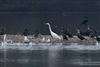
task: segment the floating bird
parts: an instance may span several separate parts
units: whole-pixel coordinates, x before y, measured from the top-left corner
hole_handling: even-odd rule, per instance
[[[46,39],[44,36],[41,41],[44,42],[50,42],[50,39]]]
[[[70,38],[74,37],[73,36],[73,35],[69,33],[65,34]]]
[[[52,37],[57,39],[61,39],[61,37],[59,35],[52,31],[51,27],[49,23],[47,23],[45,24],[49,26],[49,30]]]
[[[24,43],[29,43],[30,41],[27,36],[24,36]]]
[[[27,29],[28,28],[24,29],[23,35],[26,36],[29,34],[29,30]]]
[[[62,32],[63,39],[68,40],[68,37],[71,38],[74,36],[68,32],[64,27],[62,27],[61,32]],[[67,36],[69,36],[67,37]]]
[[[98,46],[100,41],[100,37],[98,35],[96,30],[94,30],[95,35],[94,35],[96,39],[96,45]]]
[[[68,36],[70,38],[72,38],[74,36],[66,30],[65,32],[64,30],[64,34]]]
[[[96,45],[98,46],[100,41],[100,37],[96,36],[96,41],[97,39]]]
[[[81,40],[85,40],[85,38],[80,34],[80,30],[78,28],[77,30],[77,37]]]
[[[93,30],[93,35],[90,37],[96,37],[96,40],[99,41],[100,41],[100,37],[98,35],[96,30]]]
[[[64,34],[62,35],[64,40],[68,40],[67,36]]]
[[[46,40],[44,36],[41,40],[42,42],[46,42],[44,41]]]
[[[47,38],[46,42],[50,42],[52,40],[48,39]]]
[[[93,32],[89,25],[88,25],[86,30],[84,31],[82,35],[86,36],[90,36],[94,33]]]
[[[96,36],[96,40],[99,41],[100,41],[100,37]]]
[[[80,40],[84,40],[85,38],[81,35],[77,35]]]
[[[93,38],[97,35],[97,31],[92,29],[92,31],[90,35],[91,38]]]

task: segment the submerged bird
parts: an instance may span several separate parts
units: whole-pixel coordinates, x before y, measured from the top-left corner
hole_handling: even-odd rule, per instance
[[[50,33],[52,37],[57,39],[61,39],[61,37],[59,35],[52,31],[51,27],[49,23],[46,23],[46,25],[48,25]]]
[[[71,38],[74,36],[72,35],[68,32],[68,30],[63,27],[62,27],[61,31],[63,39],[66,40],[68,40],[68,37]]]

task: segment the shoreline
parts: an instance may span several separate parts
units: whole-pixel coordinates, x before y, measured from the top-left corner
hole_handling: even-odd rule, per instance
[[[97,42],[95,37],[93,38],[89,38],[91,37],[84,36],[86,40],[81,40],[75,35],[74,34],[73,38],[68,38],[68,40],[64,40],[61,35],[62,40],[61,38],[61,40],[53,38],[49,35],[40,35],[37,37],[36,37],[33,35],[23,36],[25,35],[10,35],[6,34],[5,39],[6,42],[9,43],[27,43],[31,42],[32,43],[66,43],[64,44],[69,43],[78,43],[82,44],[80,43],[85,44],[95,44]],[[4,42],[4,35],[0,35],[0,43]],[[27,37],[26,40],[25,42],[25,37]]]

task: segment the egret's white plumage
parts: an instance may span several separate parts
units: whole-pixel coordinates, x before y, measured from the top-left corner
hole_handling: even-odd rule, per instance
[[[45,24],[49,26],[49,30],[52,37],[57,39],[61,39],[61,37],[59,35],[52,31],[51,27],[49,23],[47,23]]]
[[[7,37],[5,33],[3,36],[4,36],[3,39],[4,43],[5,42],[7,38],[5,37]]]

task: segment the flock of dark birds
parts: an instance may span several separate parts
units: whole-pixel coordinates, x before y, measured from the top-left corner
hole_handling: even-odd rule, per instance
[[[90,28],[90,26],[88,24],[88,17],[86,16],[84,16],[85,20],[83,20],[83,21],[80,25],[79,23],[79,27],[75,30],[77,31],[76,36],[81,40],[86,40],[84,36],[89,36],[87,37],[94,38],[95,37],[97,41],[100,41],[100,37],[97,35],[97,31]],[[68,40],[68,38],[73,38],[73,36],[69,31],[68,33],[68,29],[67,31],[63,26],[62,31],[62,35],[64,40]],[[28,29],[25,29],[23,33],[24,36],[27,36],[29,33]],[[4,34],[4,30],[5,29],[1,28],[0,35],[4,35],[5,33]],[[34,33],[35,37],[38,37],[39,32],[37,30],[35,34]],[[81,26],[82,27],[86,28],[86,30],[85,31],[81,30]]]
[[[91,37],[89,38],[94,38],[95,37],[97,41],[100,41],[100,37],[98,36],[97,31],[90,28],[88,24],[88,17],[87,16],[83,17],[86,19],[84,20],[83,21],[79,26],[76,31],[78,32],[76,33],[77,37],[81,40],[86,40],[84,36]],[[73,35],[63,28],[63,39],[68,40],[68,37],[71,38],[73,37]],[[85,29],[86,27],[86,30],[84,31],[81,30],[82,25]],[[67,36],[66,37],[66,35],[67,35]]]

